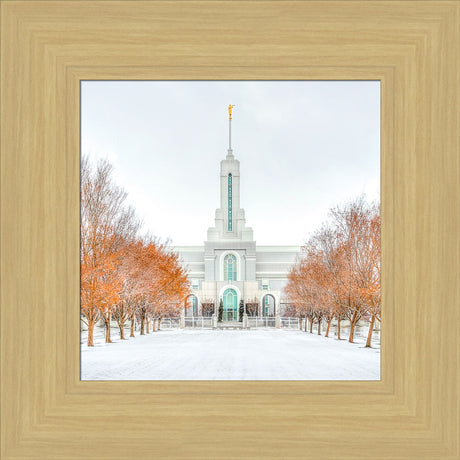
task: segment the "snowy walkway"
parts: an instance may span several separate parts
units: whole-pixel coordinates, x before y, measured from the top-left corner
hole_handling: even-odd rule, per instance
[[[364,349],[364,339],[359,337],[360,343],[351,344],[346,340],[339,340],[299,331],[265,330],[237,330],[233,331],[209,330],[166,330],[110,344],[98,342],[94,348],[88,348],[85,343],[81,348],[82,380],[380,380],[380,348]]]

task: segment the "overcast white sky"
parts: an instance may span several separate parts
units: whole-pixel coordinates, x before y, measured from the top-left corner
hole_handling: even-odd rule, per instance
[[[232,126],[232,146],[235,157],[240,161],[241,183],[241,206],[246,210],[246,224],[254,229],[254,239],[261,245],[278,244],[301,245],[327,216],[329,208],[365,193],[369,200],[379,199],[380,185],[380,83],[375,81],[357,82],[217,82],[213,81],[165,82],[99,82],[82,82],[81,140],[82,152],[94,159],[107,158],[115,168],[114,178],[128,193],[128,199],[144,222],[144,230],[164,239],[170,237],[175,245],[201,245],[206,238],[207,228],[214,225],[214,213],[219,204],[219,181],[220,161],[225,158],[228,147],[228,104],[234,104]]]

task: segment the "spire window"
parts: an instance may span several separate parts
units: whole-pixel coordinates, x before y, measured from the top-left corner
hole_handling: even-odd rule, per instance
[[[232,222],[232,176],[231,172],[228,176],[228,231],[233,231],[232,228],[233,227]]]

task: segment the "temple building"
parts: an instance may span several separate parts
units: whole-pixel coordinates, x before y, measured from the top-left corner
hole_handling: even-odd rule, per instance
[[[180,255],[192,281],[193,294],[189,295],[185,316],[204,316],[219,315],[219,307],[222,301],[223,310],[221,314],[223,321],[236,321],[241,320],[240,308],[244,308],[245,313],[249,316],[283,316],[286,305],[283,289],[287,281],[287,275],[291,266],[300,252],[300,246],[257,246],[252,228],[246,226],[245,212],[240,203],[240,162],[234,157],[231,145],[231,126],[232,106],[229,106],[229,146],[226,157],[220,162],[220,206],[215,213],[215,223],[213,227],[208,228],[206,241],[203,246],[180,246],[174,247]]]

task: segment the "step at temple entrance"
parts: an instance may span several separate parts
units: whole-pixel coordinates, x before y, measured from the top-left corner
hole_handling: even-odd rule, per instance
[[[242,322],[232,321],[227,321],[223,322],[217,323],[217,329],[221,330],[225,330],[244,329],[243,324]]]

